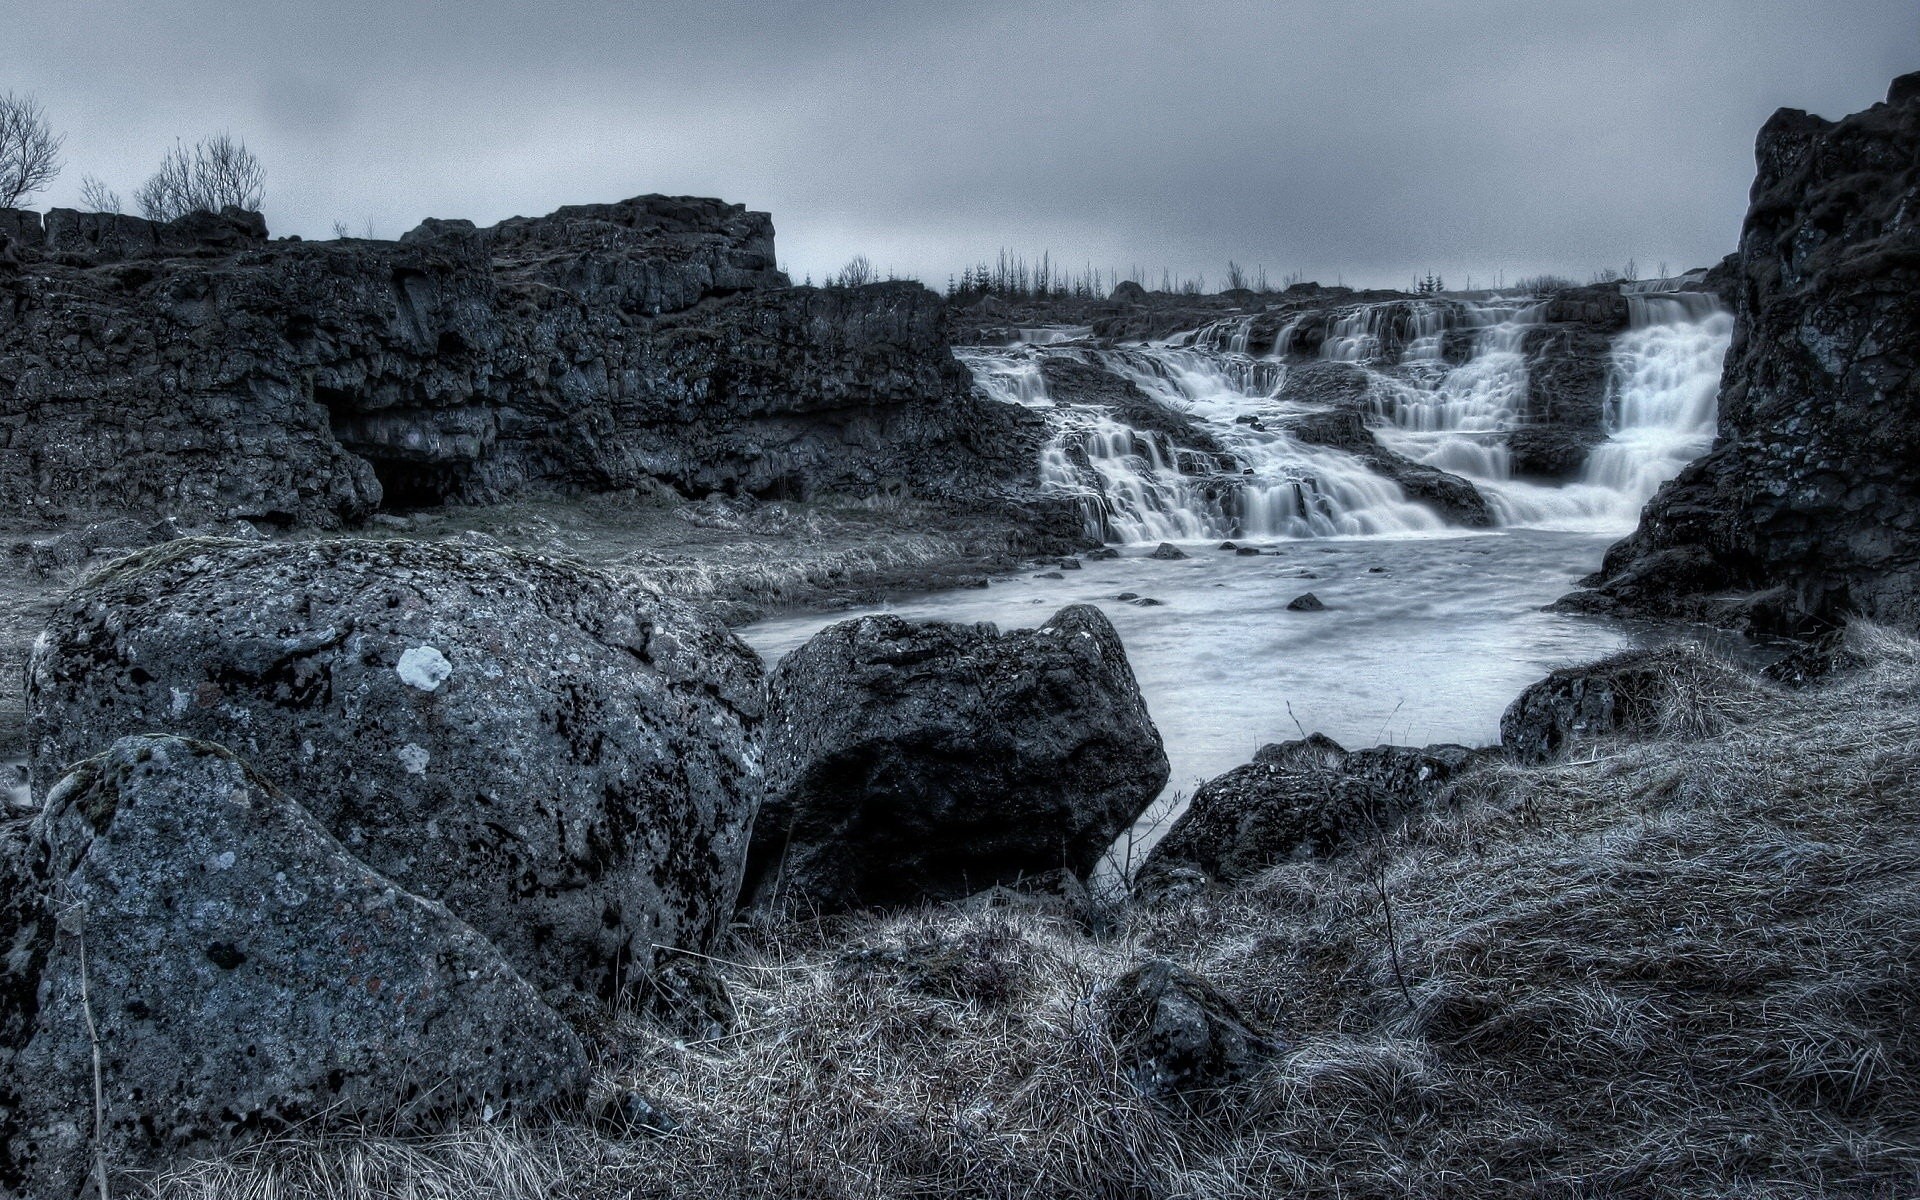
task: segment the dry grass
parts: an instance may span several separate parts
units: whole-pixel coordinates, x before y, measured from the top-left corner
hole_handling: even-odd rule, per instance
[[[602,1087],[634,1087],[679,1120],[673,1133],[608,1137],[575,1120],[470,1128],[424,1142],[365,1136],[281,1141],[158,1183],[163,1197],[631,1197],[1916,1196],[1920,1182],[1920,644],[1870,628],[1853,635],[1874,666],[1805,692],[1741,691],[1743,711],[1662,741],[1602,744],[1595,762],[1539,768],[1497,767],[1470,776],[1452,806],[1409,823],[1363,857],[1286,864],[1231,892],[1125,915],[1102,940],[1041,909],[947,910],[742,932],[723,972],[741,1013],[728,1038],[690,1045],[639,1019],[624,1020]],[[1157,1109],[1128,1089],[1088,999],[1097,983],[1148,956],[1171,957],[1209,977],[1292,1046],[1203,1117]],[[1393,907],[1405,992],[1395,977],[1379,894],[1366,881],[1375,869]]]

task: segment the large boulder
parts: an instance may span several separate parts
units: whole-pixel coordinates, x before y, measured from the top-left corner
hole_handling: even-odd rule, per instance
[[[420,1128],[461,1111],[537,1105],[581,1096],[587,1080],[586,1052],[569,1026],[485,939],[438,904],[418,898],[362,864],[302,808],[218,747],[167,737],[134,737],[79,765],[50,794],[27,850],[34,889],[10,898],[0,936],[10,978],[0,1000],[0,1184],[43,1200],[65,1200],[82,1192],[100,1161],[113,1173],[163,1166],[189,1153],[217,1153],[254,1134],[322,1123],[368,1121],[385,1128]]]
[[[317,818],[372,867],[414,893],[440,901],[494,942],[524,976],[544,988],[606,994],[649,971],[658,947],[702,948],[732,910],[760,785],[753,744],[763,688],[758,658],[739,641],[697,612],[576,565],[469,544],[347,540],[253,545],[188,538],[114,562],[79,585],[56,613],[29,666],[29,738],[34,792],[41,796],[67,767],[129,734],[164,731],[221,743],[246,756],[269,781],[304,799]]]
[[[754,831],[748,886],[756,901],[790,900],[828,910],[933,899],[958,900],[986,887],[1065,868],[1081,876],[1164,787],[1170,767],[1115,630],[1096,608],[1072,605],[1037,629],[1001,633],[992,626],[909,621],[878,615],[829,627],[779,663],[769,682],[766,755],[769,797]]]
[[[1476,757],[1465,747],[1444,744],[1419,748],[1384,746],[1349,752],[1331,739],[1316,733],[1309,738],[1262,747],[1251,762],[1208,781],[1197,790],[1186,809],[1148,855],[1137,874],[1136,889],[1149,897],[1196,875],[1220,883],[1235,883],[1295,857],[1328,855],[1352,844],[1441,793]]]
[[[1779,110],[1761,130],[1756,149],[1758,170],[1737,254],[1717,272],[1736,319],[1719,398],[1719,440],[1714,452],[1692,464],[1654,496],[1634,534],[1610,550],[1601,571],[1584,582],[1597,590],[1567,597],[1561,606],[1581,611],[1708,620],[1750,629],[1805,633],[1856,613],[1911,629],[1920,623],[1920,396],[1920,78],[1920,73],[1895,80],[1886,102],[1833,123],[1797,110]]]

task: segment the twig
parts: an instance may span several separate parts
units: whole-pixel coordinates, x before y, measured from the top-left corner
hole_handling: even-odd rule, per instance
[[[95,1171],[100,1200],[109,1200],[105,1143],[105,1110],[101,1043],[90,1001],[89,978],[84,933],[86,910],[83,904],[78,906],[78,919],[71,922],[77,944],[82,1009],[91,1049],[94,1120]],[[71,921],[73,916],[70,911],[66,916]]]
[[[1291,706],[1290,700],[1283,701],[1289,716],[1293,721],[1303,740],[1309,736],[1303,725],[1294,713]]]

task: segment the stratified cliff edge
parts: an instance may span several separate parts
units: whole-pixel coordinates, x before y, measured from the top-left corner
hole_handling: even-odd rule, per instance
[[[248,518],[328,527],[384,507],[487,502],[526,492],[579,492],[666,485],[687,496],[804,497],[818,491],[980,495],[1034,470],[1038,420],[976,399],[945,338],[943,301],[917,284],[878,284],[855,289],[794,288],[777,268],[769,216],[715,200],[650,196],[476,228],[470,222],[430,220],[395,242],[270,240],[257,213],[198,214],[167,225],[107,214],[0,212],[0,514],[28,515],[66,508],[159,510],[185,518]]]
[[[1886,102],[1833,123],[1797,110],[1780,110],[1762,127],[1757,146],[1758,170],[1738,252],[1720,273],[1737,322],[1720,392],[1720,438],[1714,450],[1661,490],[1645,511],[1638,531],[1611,549],[1601,571],[1584,582],[1597,590],[1568,596],[1559,605],[1570,610],[1705,620],[1761,632],[1800,632],[1855,614],[1908,627],[1920,626],[1920,210],[1920,72],[1894,80]]]

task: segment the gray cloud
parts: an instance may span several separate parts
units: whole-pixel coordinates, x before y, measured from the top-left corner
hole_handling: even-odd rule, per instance
[[[1002,245],[1100,265],[1218,275],[1228,257],[1329,280],[1394,284],[1430,267],[1459,282],[1549,269],[1579,275],[1635,256],[1643,267],[1705,264],[1731,248],[1746,198],[1753,131],[1780,104],[1836,115],[1878,100],[1891,76],[1920,66],[1920,26],[1909,0],[1711,0],[1574,4],[1511,0],[1340,4],[1314,2],[812,3],[615,3],[608,0],[221,4],[208,0],[71,0],[22,8],[4,19],[0,87],[36,91],[68,134],[69,173],[44,203],[74,203],[83,172],[131,190],[174,140],[227,129],[245,138],[270,168],[269,221],[277,232],[324,236],[336,219],[392,237],[428,215],[494,219],[649,191],[715,194],[773,211],[789,268],[818,276],[856,252],[932,282]]]

